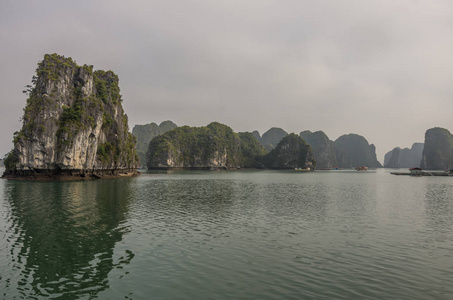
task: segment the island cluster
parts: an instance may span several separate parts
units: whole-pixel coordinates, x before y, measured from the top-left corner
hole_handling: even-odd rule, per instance
[[[135,126],[129,133],[128,118],[123,109],[118,76],[112,71],[94,70],[92,65],[79,66],[73,59],[56,54],[46,54],[38,66],[30,84],[23,92],[28,96],[24,110],[22,130],[14,133],[12,150],[0,162],[6,169],[2,177],[11,178],[96,178],[135,175],[138,168],[159,169],[207,169],[211,170],[252,168],[259,169],[286,169],[312,171],[316,169],[371,168],[383,167],[376,158],[376,147],[362,136],[355,134],[346,134],[333,141],[322,131],[303,131],[298,134],[288,133],[280,128],[271,128],[262,135],[257,131],[236,133],[226,125],[214,122],[202,127],[178,126],[171,121],[165,121],[158,125],[154,123]],[[417,167],[428,169],[452,169],[453,136],[447,129],[433,128],[426,131],[424,143],[414,143],[411,149],[396,147],[385,155],[384,167],[394,168]]]

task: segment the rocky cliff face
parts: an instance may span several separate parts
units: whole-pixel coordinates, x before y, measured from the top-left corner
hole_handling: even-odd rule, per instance
[[[384,156],[384,167],[387,167],[388,163],[389,163],[392,156],[392,153],[394,149],[397,149],[395,148],[391,151],[387,152]]]
[[[282,139],[270,153],[263,157],[262,161],[267,168],[274,169],[291,169],[300,168],[305,169],[309,168],[313,170],[316,165],[311,147],[299,136],[293,133],[291,133]]]
[[[147,165],[149,169],[227,169],[258,166],[259,164],[254,157],[264,154],[265,150],[254,137],[251,133],[235,133],[228,126],[215,122],[205,127],[196,127],[182,126],[154,138],[150,141],[147,156]]]
[[[177,125],[170,121],[164,121],[159,125],[152,123],[144,125],[135,125],[131,133],[136,137],[137,143],[137,153],[139,156],[141,165],[146,167],[146,153],[150,142],[153,138],[157,136],[173,129],[177,127]]]
[[[369,145],[366,139],[362,136],[355,134],[347,134],[339,137],[334,143],[336,151],[338,166],[342,168],[351,168],[361,166],[365,166],[373,168],[383,167],[377,160],[375,147],[373,144]]]
[[[437,127],[427,130],[425,134],[425,141],[422,160],[421,161],[420,167],[424,169],[437,170],[453,169],[453,135],[446,129]]]
[[[333,141],[331,141],[323,131],[317,131],[313,133],[307,130],[300,133],[301,138],[303,139],[310,145],[313,152],[316,163],[316,167],[319,169],[327,169],[334,168],[338,166],[337,160],[336,153]]]
[[[384,158],[384,167],[389,168],[400,168],[402,157],[402,153],[403,149],[396,147],[390,153],[389,151],[389,155],[386,154]]]
[[[411,148],[412,149],[406,148],[402,149],[398,147],[395,148],[391,151],[386,154],[384,160],[384,167],[389,168],[406,168],[419,167],[421,160],[422,160],[422,156],[424,145],[423,143],[414,143]]]
[[[124,114],[118,82],[118,76],[111,71],[93,70],[93,66],[78,66],[72,59],[55,54],[45,56],[43,61],[39,63],[31,84],[27,90],[28,97],[23,117],[23,128],[13,136],[14,149],[8,155],[8,166],[5,174],[19,176],[60,175],[94,176],[101,175],[114,175],[120,172],[133,171],[137,168],[138,160],[135,150],[135,138],[129,133],[127,116]]]
[[[288,133],[282,129],[280,128],[273,127],[264,133],[259,141],[265,147],[267,151],[270,151],[276,147],[276,146],[282,139],[283,138],[288,135]]]

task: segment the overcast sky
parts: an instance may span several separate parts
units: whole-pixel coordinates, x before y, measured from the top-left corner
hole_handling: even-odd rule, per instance
[[[377,147],[378,158],[382,163],[384,154],[396,146],[409,147],[415,142],[423,142],[425,130],[437,126],[453,130],[453,1],[379,0],[299,0],[295,1],[273,0],[117,1],[40,1],[0,0],[0,157],[12,149],[12,134],[21,128],[20,118],[27,98],[22,92],[24,86],[29,84],[38,63],[46,53],[57,53],[75,59],[79,65],[92,64],[97,69],[112,70],[119,75],[124,108],[129,117],[129,126],[171,120],[180,125],[201,126],[216,121],[229,125],[236,131],[258,131],[262,134],[271,127],[280,127],[289,132],[313,131],[322,130],[333,140],[344,134],[355,133],[362,135]]]

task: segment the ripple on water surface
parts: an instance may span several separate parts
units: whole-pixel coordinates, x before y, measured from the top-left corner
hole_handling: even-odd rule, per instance
[[[406,178],[390,176],[384,169],[366,174],[355,172],[326,172],[308,173],[280,172],[196,172],[146,173],[136,178],[95,181],[30,183],[0,181],[3,192],[0,214],[0,233],[6,242],[0,246],[0,277],[0,289],[7,298],[59,297],[63,298],[139,299],[450,299],[453,292],[451,284],[453,277],[453,217],[452,183],[450,178]]]

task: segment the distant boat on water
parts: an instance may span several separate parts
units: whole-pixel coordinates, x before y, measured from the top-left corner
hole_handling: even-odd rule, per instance
[[[356,167],[356,170],[359,171],[367,171],[368,169],[368,167],[364,166],[360,166],[362,167]]]

